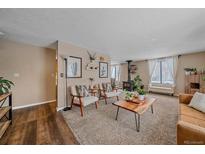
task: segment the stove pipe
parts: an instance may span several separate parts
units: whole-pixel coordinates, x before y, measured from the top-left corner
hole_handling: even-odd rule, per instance
[[[131,82],[131,72],[130,74],[131,68],[131,64],[132,60],[128,60],[126,61],[128,64],[128,82]]]

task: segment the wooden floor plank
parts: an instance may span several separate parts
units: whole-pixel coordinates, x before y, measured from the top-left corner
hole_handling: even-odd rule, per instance
[[[13,123],[2,137],[0,140],[0,144],[18,144],[22,145],[27,144],[25,145],[42,144],[78,144],[78,143],[74,136],[72,132],[66,123],[61,113],[57,112],[56,111],[56,102],[46,104],[17,110],[14,111],[13,118]]]
[[[25,125],[27,125],[26,127],[26,131],[24,137],[23,142],[24,146],[25,144],[28,145],[35,145],[36,143],[37,133],[36,129],[37,131],[37,120],[35,120],[30,122],[29,122]]]
[[[52,144],[52,141],[50,137],[49,128],[48,124],[47,119],[40,119],[42,120],[38,120],[37,123],[37,144],[40,145],[47,145]],[[46,130],[48,131],[45,131]]]
[[[0,123],[0,139],[2,137],[6,130],[8,128],[11,121],[8,121]]]
[[[47,120],[49,128],[49,132],[51,139],[55,145],[56,144],[59,145],[64,143],[64,141],[60,132],[58,128],[58,125],[57,125],[55,117],[57,117],[52,115],[50,116],[49,116],[48,120]]]

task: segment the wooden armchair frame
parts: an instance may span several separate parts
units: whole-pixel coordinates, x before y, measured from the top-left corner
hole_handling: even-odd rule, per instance
[[[83,102],[84,104],[83,100],[84,96],[80,96],[75,94],[76,95],[72,94],[72,91],[71,94],[71,98],[72,96],[71,103],[71,110],[73,105],[80,107],[81,116],[83,117],[84,113],[84,106]],[[98,107],[98,101],[96,101],[95,104],[96,110]],[[79,103],[75,103],[75,99],[76,97],[79,101]]]
[[[107,104],[107,99],[112,97],[107,97],[106,92],[107,91],[103,88],[102,84],[100,85],[99,86],[99,99],[103,98],[104,99],[106,104]],[[117,101],[119,101],[119,96],[113,96],[117,98]],[[115,90],[117,93],[117,89],[113,89],[113,93]]]

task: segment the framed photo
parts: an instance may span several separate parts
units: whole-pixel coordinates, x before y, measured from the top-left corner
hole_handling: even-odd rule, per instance
[[[108,78],[108,63],[104,62],[99,62],[99,78]]]
[[[82,78],[82,58],[78,57],[70,56],[71,57],[67,58],[67,77],[70,78]]]

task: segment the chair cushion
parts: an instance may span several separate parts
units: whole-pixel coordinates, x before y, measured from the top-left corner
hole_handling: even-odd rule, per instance
[[[189,105],[189,106],[194,108],[200,111],[205,113],[205,94],[204,94],[197,92],[196,92],[193,97]]]
[[[197,125],[205,128],[205,115],[204,113],[197,110],[188,106],[189,105],[183,104],[181,102],[180,107],[180,114],[179,116],[180,120],[191,123],[195,125]]]
[[[98,97],[94,96],[90,96],[88,97],[84,97],[83,100],[83,105],[86,106],[90,104],[94,103],[99,100]]]
[[[76,85],[76,91],[79,96],[87,97],[91,95],[90,94],[87,87],[84,85]]]
[[[118,92],[112,91],[114,92],[107,92],[105,93],[107,97],[115,97],[120,95],[121,93],[122,92]]]

